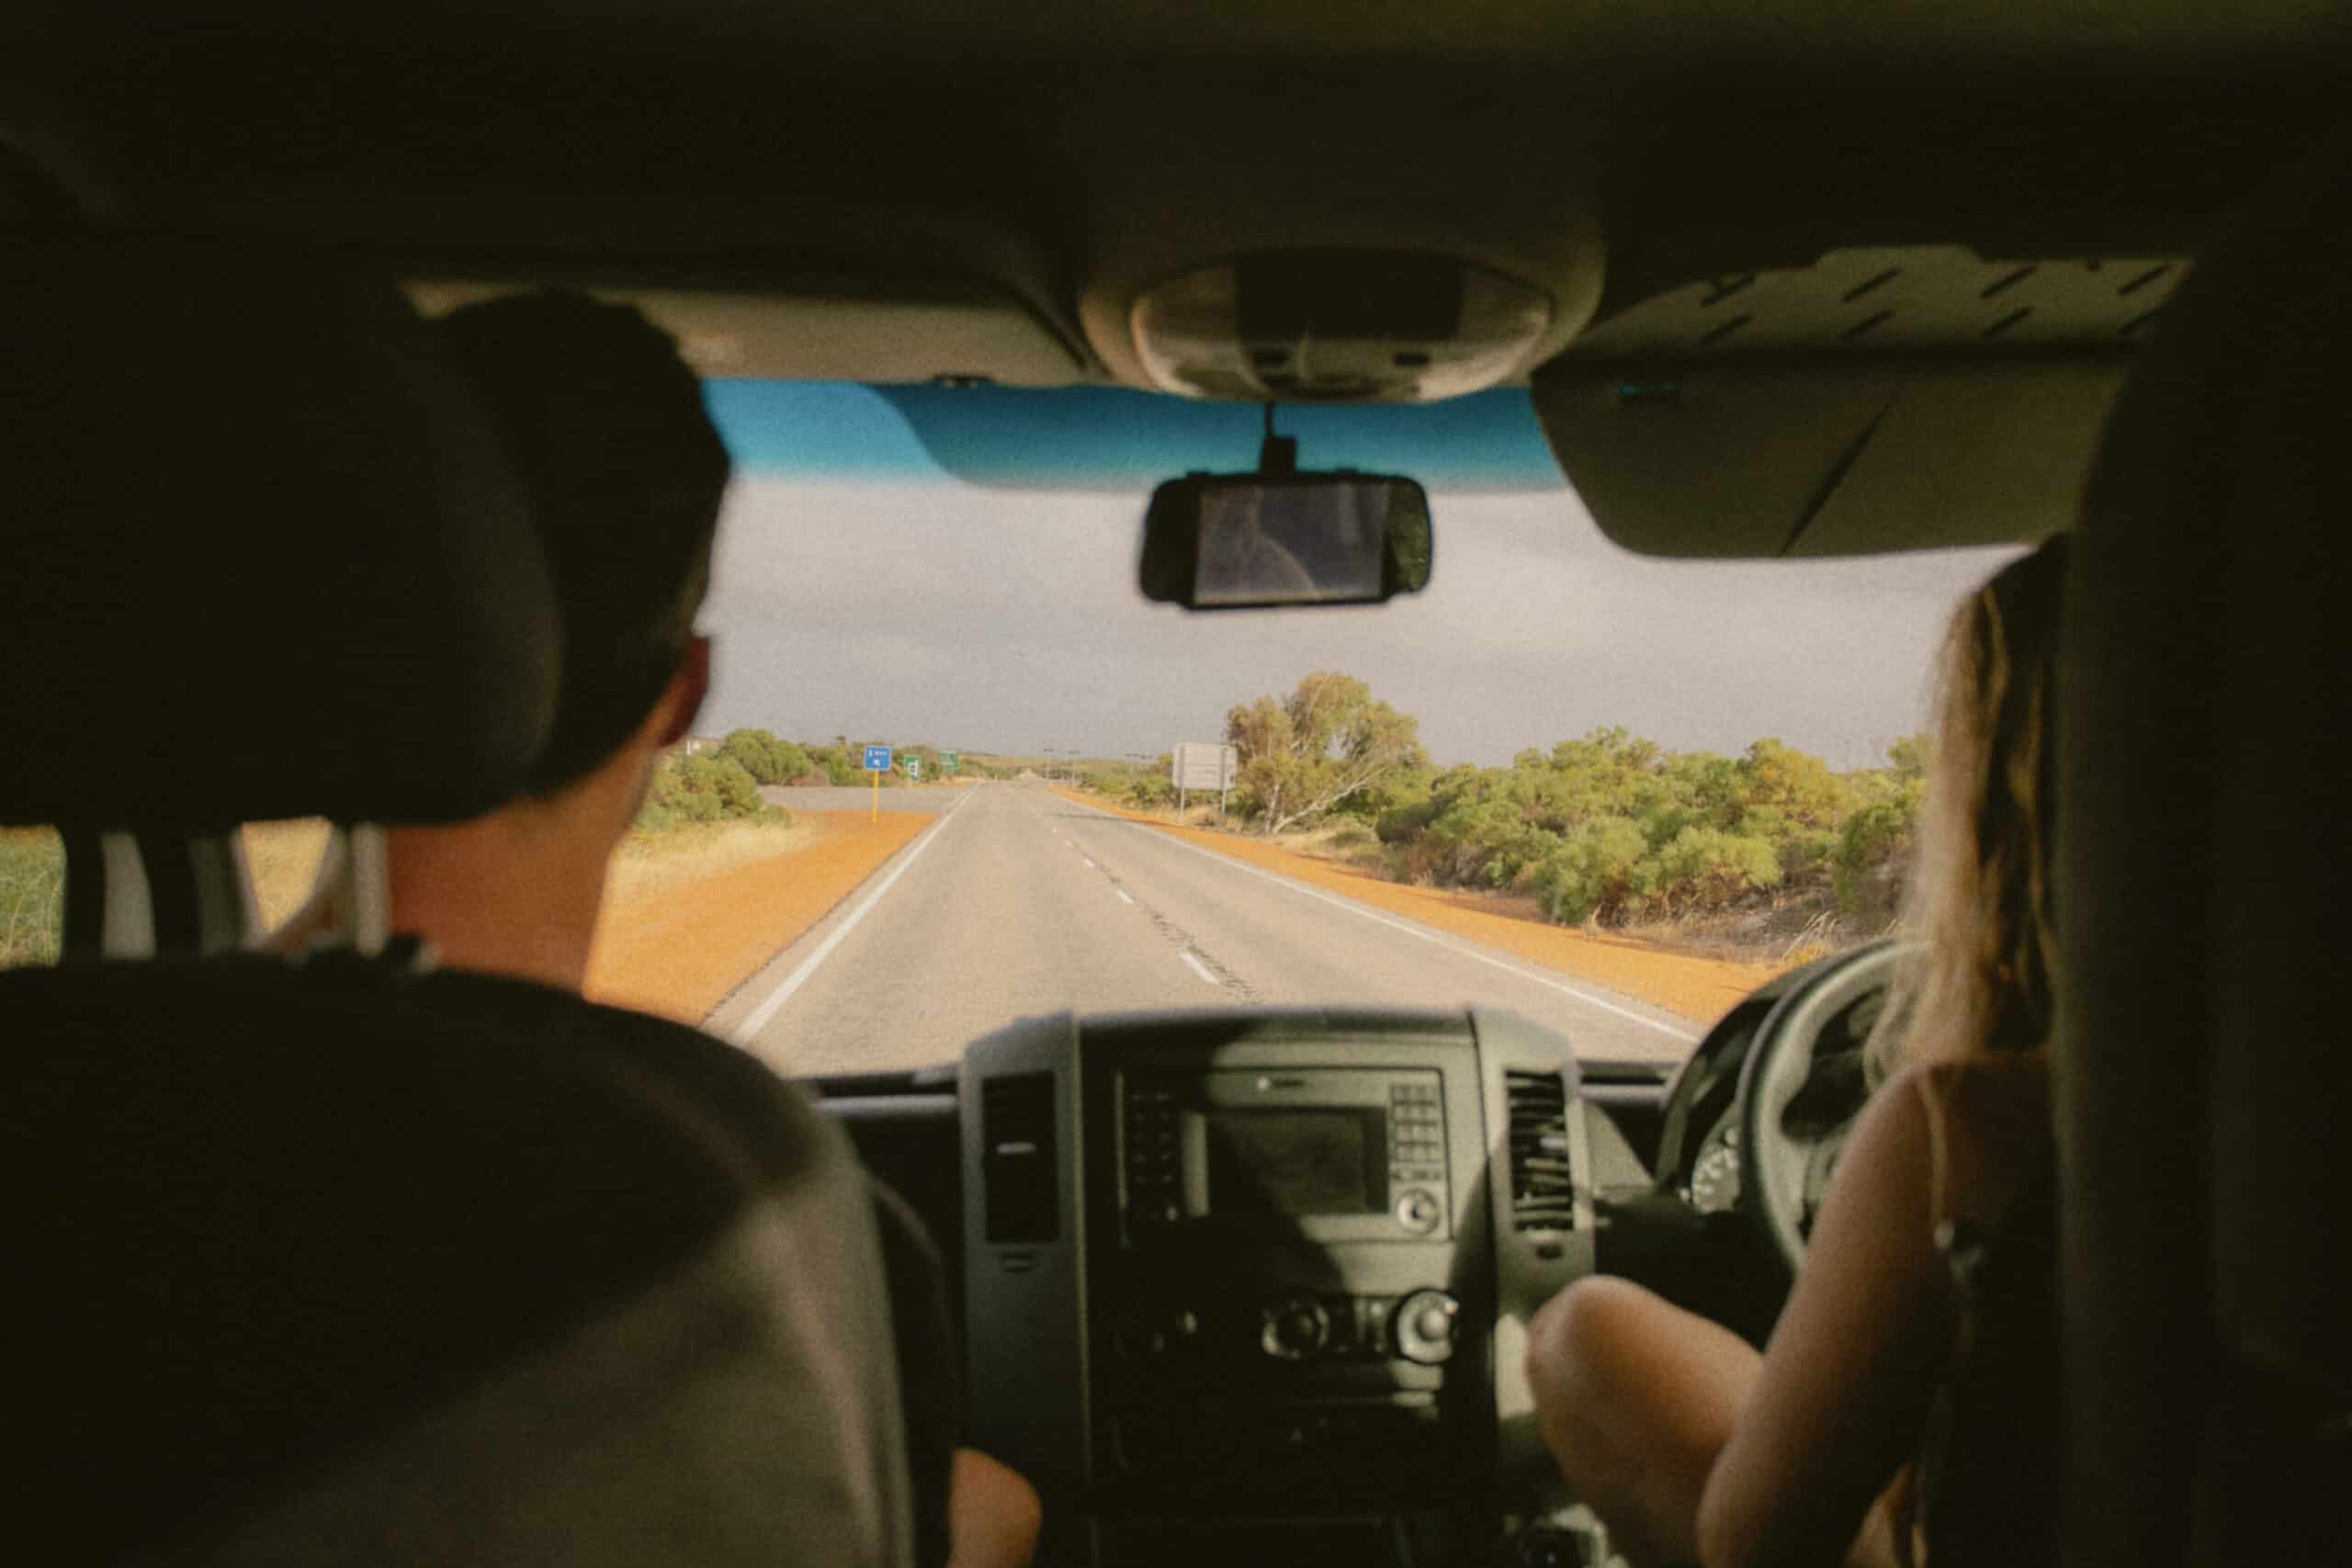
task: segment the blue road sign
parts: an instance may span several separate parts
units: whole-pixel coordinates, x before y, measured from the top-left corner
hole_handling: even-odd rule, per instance
[[[886,772],[892,768],[892,749],[887,746],[868,745],[864,748],[864,768],[871,772]]]

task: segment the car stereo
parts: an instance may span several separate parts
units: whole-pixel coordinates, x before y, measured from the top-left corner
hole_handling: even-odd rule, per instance
[[[1275,1226],[1316,1242],[1410,1240],[1444,1235],[1453,1214],[1446,1161],[1442,1074],[1436,1070],[1325,1068],[1305,1071],[1237,1068],[1193,1073],[1139,1071],[1119,1075],[1123,1230],[1130,1246],[1176,1225],[1209,1223],[1243,1231]]]
[[[1027,1473],[1056,1511],[1085,1519],[1083,1541],[1062,1540],[1047,1557],[1074,1562],[1149,1556],[1157,1520],[1349,1518],[1452,1508],[1490,1495],[1504,1444],[1525,1440],[1522,1323],[1534,1305],[1591,1267],[1590,1178],[1573,1061],[1563,1040],[1503,1014],[1311,1013],[1033,1019],[973,1043],[961,1069],[973,1440]]]

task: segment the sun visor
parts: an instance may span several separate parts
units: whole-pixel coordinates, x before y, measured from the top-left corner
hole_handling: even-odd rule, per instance
[[[552,717],[560,654],[555,611],[525,505],[479,412],[431,332],[388,285],[347,281],[326,265],[238,246],[146,240],[17,238],[0,255],[0,822],[197,830],[241,820],[313,814],[380,821],[459,819],[512,797]]]
[[[1613,541],[1640,553],[1670,557],[1834,556],[2034,540],[2075,523],[2099,434],[2133,356],[2189,265],[2181,256],[1987,257],[1956,245],[1923,245],[1833,250],[1807,265],[1704,277],[1637,301],[1598,322],[1533,379],[1533,402],[1549,442],[1596,522]]]
[[[1639,554],[1686,558],[1825,557],[2030,540],[2069,527],[2076,517],[2099,433],[2129,366],[2121,355],[2059,357],[2016,363],[1883,356],[1827,363],[1721,362],[1651,375],[1561,366],[1536,378],[1532,401],[1547,439],[1589,512],[1611,540]]]
[[[587,286],[581,292],[634,307],[677,340],[682,356],[706,378],[854,381],[869,383],[1061,387],[1081,378],[1085,368],[1075,352],[1011,291],[979,281],[925,279],[882,290],[812,285],[769,293]],[[502,281],[412,281],[407,289],[420,310],[431,316],[531,286]]]

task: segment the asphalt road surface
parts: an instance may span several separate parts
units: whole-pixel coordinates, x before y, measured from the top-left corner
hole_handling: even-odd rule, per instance
[[[826,918],[734,993],[708,1022],[789,1075],[891,1069],[956,1061],[966,1043],[1017,1017],[1068,1009],[1082,1012],[1227,1006],[1372,1005],[1447,1009],[1466,1004],[1510,1010],[1565,1032],[1581,1057],[1681,1058],[1699,1036],[1698,1026],[1636,999],[1204,849],[1152,828],[1076,804],[1035,785],[992,784],[949,791],[898,791],[909,808],[943,814]],[[793,791],[786,804],[845,807],[864,791]]]
[[[871,786],[808,786],[768,785],[758,792],[766,802],[792,809],[819,810],[865,809],[877,803],[881,811],[938,815],[956,806],[964,792],[954,788],[895,787],[874,791]]]

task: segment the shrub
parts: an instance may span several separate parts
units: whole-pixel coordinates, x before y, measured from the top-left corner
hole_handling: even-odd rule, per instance
[[[1172,804],[1177,798],[1177,789],[1169,778],[1161,775],[1147,775],[1136,779],[1129,787],[1128,796],[1138,807],[1150,808]]]
[[[1866,888],[1873,874],[1907,856],[1923,794],[1922,784],[1911,780],[1894,792],[1854,810],[1841,826],[1831,858],[1833,889],[1839,909],[1849,914],[1860,912],[1868,900]]]
[[[721,816],[747,816],[755,813],[763,804],[753,776],[739,762],[725,755],[714,756],[706,754],[688,758],[680,766],[681,778],[687,792],[714,795],[719,803]]]
[[[1438,863],[1442,857],[1441,850],[1422,836],[1417,835],[1389,848],[1391,874],[1397,881],[1416,886],[1429,886],[1437,881]]]
[[[717,749],[717,758],[736,761],[757,784],[778,784],[809,771],[808,758],[801,748],[763,728],[740,728],[729,733]]]
[[[1458,802],[1443,810],[1425,829],[1427,837],[1442,850],[1448,880],[1498,886],[1513,885],[1563,843],[1562,836],[1532,818],[1519,801],[1498,796]]]
[[[664,761],[655,771],[634,826],[643,831],[662,831],[684,823],[737,819],[773,820],[785,815],[763,803],[750,774],[732,759],[713,753]]]
[[[1782,874],[1771,844],[1762,838],[1728,833],[1707,826],[1685,828],[1656,855],[1655,896],[1668,914],[1721,907],[1746,892],[1779,884]]]
[[[1437,804],[1425,793],[1398,800],[1381,810],[1375,820],[1374,830],[1382,843],[1394,845],[1401,843],[1422,832],[1435,817]]]
[[[1587,822],[1549,852],[1533,872],[1532,886],[1549,918],[1567,925],[1617,918],[1649,892],[1655,879],[1655,864],[1648,860],[1648,842],[1638,825],[1625,818],[1609,817]]]
[[[679,822],[705,822],[719,820],[725,814],[723,803],[715,795],[701,792],[685,792],[670,804]]]

